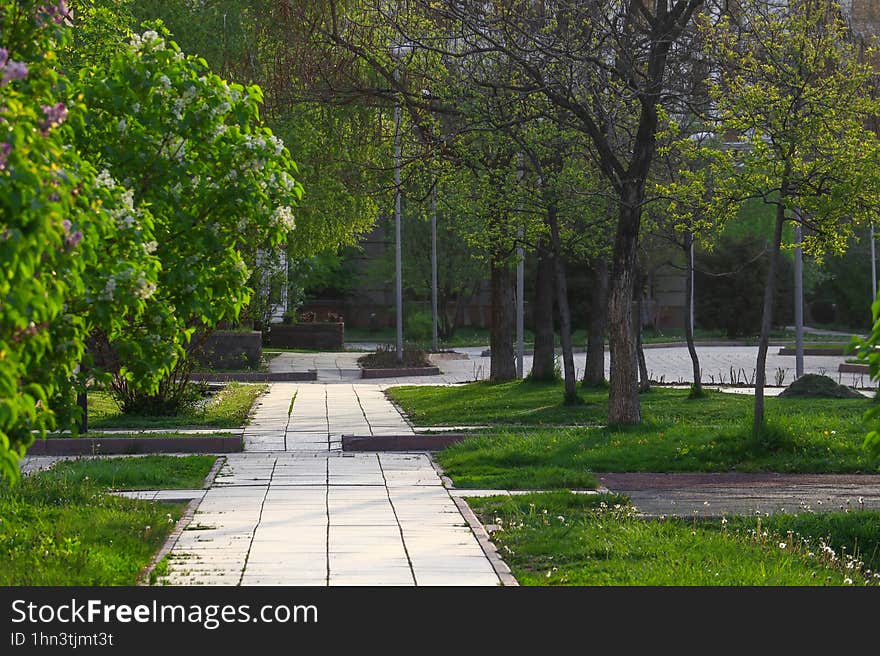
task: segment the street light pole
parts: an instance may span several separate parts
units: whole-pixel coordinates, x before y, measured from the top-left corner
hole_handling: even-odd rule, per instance
[[[437,248],[437,217],[436,194],[436,182],[432,189],[431,208],[431,258],[432,280],[432,349],[435,353],[439,351],[438,329],[438,271]]]
[[[401,158],[400,119],[401,110],[400,105],[396,100],[394,111],[395,126],[394,131],[394,152],[395,168],[394,173],[395,195],[395,288],[396,310],[396,355],[399,362],[403,362],[403,324],[402,289],[402,259],[401,226]]]
[[[872,223],[870,227],[870,243],[872,282],[871,301],[872,305],[878,293],[877,268],[875,244],[875,235],[874,224]]]
[[[395,88],[394,123],[394,174],[395,196],[395,280],[396,314],[396,354],[398,362],[403,362],[403,312],[402,289],[402,262],[401,205],[402,200],[401,183],[401,109],[400,102]],[[394,72],[395,84],[399,83],[400,67],[400,58],[411,50],[411,46],[405,45],[391,47],[391,55],[396,61]]]
[[[691,329],[693,331],[695,324],[695,315],[694,310],[695,302],[694,300],[695,266],[694,239],[691,235],[690,252],[689,251],[690,266],[690,276],[691,292],[689,308],[689,317]]]
[[[524,375],[524,258],[523,240],[525,233],[521,222],[517,231],[517,241],[516,254],[517,258],[516,301],[516,370],[517,378],[522,379]],[[520,152],[519,157],[519,178],[521,186],[524,178],[524,159]],[[518,209],[522,215],[522,202]]]
[[[797,222],[794,229],[794,237],[797,244],[794,255],[794,271],[795,295],[794,304],[796,340],[796,378],[802,377],[804,373],[804,323],[803,300],[803,263],[802,230],[801,223]]]

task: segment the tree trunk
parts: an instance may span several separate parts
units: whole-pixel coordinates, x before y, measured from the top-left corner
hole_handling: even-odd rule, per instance
[[[608,262],[604,259],[600,259],[592,266],[592,291],[589,320],[586,361],[583,385],[587,387],[596,387],[605,384],[605,334],[608,322]]]
[[[632,302],[635,279],[642,195],[639,191],[638,182],[629,182],[621,191],[620,213],[615,240],[609,295],[610,384],[608,424],[636,424],[641,422],[636,347],[632,316]]]
[[[694,238],[692,233],[686,231],[684,246],[685,255],[687,263],[686,270],[686,281],[684,315],[685,334],[688,351],[692,362],[693,376],[692,396],[697,397],[702,395],[701,372],[700,365],[694,342],[694,328],[692,320],[691,306],[693,299],[693,284],[694,264],[691,254]]]
[[[567,289],[567,279],[562,255],[556,204],[552,203],[548,206],[547,219],[550,229],[556,288],[556,302],[560,320],[560,337],[562,350],[565,396],[565,404],[571,404],[577,402],[577,385],[574,364],[571,334],[571,323]]]
[[[515,277],[512,268],[504,261],[493,256],[491,264],[491,321],[490,344],[491,351],[490,366],[490,380],[498,382],[516,379],[516,369],[513,344],[515,323],[515,301],[514,297]]]
[[[538,261],[535,286],[535,297],[533,309],[534,352],[532,369],[529,377],[533,380],[549,381],[555,378],[554,366],[555,350],[553,312],[554,282],[553,261],[549,251],[544,243],[539,243],[538,248]]]
[[[769,343],[769,336],[772,324],[773,302],[775,291],[779,254],[782,238],[782,232],[785,219],[784,194],[783,200],[777,207],[777,212],[773,246],[771,250],[763,306],[763,313],[756,368],[753,431],[753,436],[757,437],[762,429],[764,421],[764,390],[766,379],[766,359]]]

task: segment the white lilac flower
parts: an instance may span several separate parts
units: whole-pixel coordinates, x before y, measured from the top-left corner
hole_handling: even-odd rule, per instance
[[[143,246],[145,253],[150,254],[154,253],[157,249],[158,243],[154,240],[144,243]]]
[[[269,136],[269,141],[274,148],[276,155],[280,155],[284,149],[284,144],[281,139],[273,135]]]
[[[272,218],[273,224],[278,227],[282,227],[288,231],[294,230],[295,226],[295,222],[293,212],[291,208],[286,206],[279,206],[273,213]]]
[[[102,292],[100,298],[104,300],[111,300],[113,296],[116,286],[116,281],[115,274],[108,279]]]
[[[146,282],[144,279],[139,280],[139,284],[138,288],[135,293],[138,298],[143,299],[147,299],[151,297],[155,292],[157,288],[156,284]]]
[[[112,176],[107,169],[103,169],[95,178],[95,184],[100,187],[111,188],[115,187],[115,181]]]
[[[121,118],[123,119],[120,119],[117,125],[117,129],[120,133],[124,134],[127,130],[127,123],[125,118]]]

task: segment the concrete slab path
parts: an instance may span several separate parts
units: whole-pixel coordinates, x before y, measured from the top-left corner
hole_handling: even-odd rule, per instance
[[[347,455],[300,451],[229,455],[213,486],[204,495],[190,526],[184,530],[170,553],[168,573],[157,582],[172,585],[500,585],[500,578],[425,454],[365,454]]]
[[[274,383],[260,400],[251,422],[244,432],[245,453],[229,455],[210,489],[204,493],[190,525],[183,531],[170,553],[168,573],[157,583],[176,585],[500,585],[502,580],[426,454],[342,454],[341,435],[413,434],[411,428],[375,384]]]

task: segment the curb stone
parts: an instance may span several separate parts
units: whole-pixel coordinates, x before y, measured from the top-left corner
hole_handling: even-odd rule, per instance
[[[498,552],[497,548],[492,542],[486,529],[464,499],[460,497],[451,497],[471,529],[485,555],[491,564],[502,585],[506,587],[518,587],[519,584],[508,566],[503,560]]]

